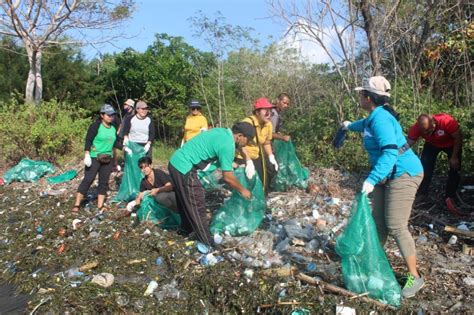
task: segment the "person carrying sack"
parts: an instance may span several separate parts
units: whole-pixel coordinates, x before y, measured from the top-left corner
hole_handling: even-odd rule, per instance
[[[267,98],[260,98],[255,101],[253,108],[253,114],[241,121],[251,124],[255,129],[256,135],[252,142],[239,150],[235,160],[236,164],[246,164],[245,169],[246,175],[249,179],[253,177],[256,171],[264,187],[265,194],[268,194],[269,186],[272,177],[277,172],[279,167],[273,152],[271,143],[273,131],[272,124],[270,120],[273,106]]]

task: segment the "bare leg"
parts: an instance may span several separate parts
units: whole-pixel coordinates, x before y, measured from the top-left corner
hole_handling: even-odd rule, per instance
[[[100,210],[103,206],[105,201],[105,195],[103,195],[99,194],[97,200],[97,206]]]
[[[417,270],[416,263],[416,257],[414,254],[413,256],[409,256],[405,257],[405,260],[408,270],[414,277],[419,278],[420,276]]]

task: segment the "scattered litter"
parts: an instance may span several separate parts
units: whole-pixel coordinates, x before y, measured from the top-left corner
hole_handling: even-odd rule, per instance
[[[472,277],[467,277],[463,279],[464,284],[466,284],[468,286],[474,286],[474,278]]]
[[[158,287],[158,283],[157,282],[153,280],[154,281],[150,281],[146,290],[144,293],[144,296],[151,296]]]
[[[353,308],[341,305],[337,305],[336,308],[336,315],[356,315],[356,311]]]
[[[106,288],[111,286],[114,282],[114,275],[113,275],[109,273],[101,273],[97,275],[94,275],[91,281],[91,282],[96,284],[102,287],[104,287]]]

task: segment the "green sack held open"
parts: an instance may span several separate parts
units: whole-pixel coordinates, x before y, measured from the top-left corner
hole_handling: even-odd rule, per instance
[[[272,191],[286,191],[293,186],[301,189],[305,189],[307,188],[309,173],[308,169],[304,168],[301,164],[296,154],[295,148],[291,140],[287,142],[275,139],[273,142],[273,148],[275,156],[279,166],[279,169],[276,176],[272,180],[270,187]]]
[[[141,180],[144,177],[138,165],[138,161],[141,157],[145,156],[145,152],[143,146],[133,142],[129,141],[126,146],[132,150],[132,156],[125,152],[125,162],[124,173],[119,190],[117,194],[113,200],[113,202],[119,202],[123,201],[127,202],[135,199],[139,192]]]
[[[348,290],[360,294],[369,292],[369,296],[373,298],[394,306],[399,307],[401,298],[401,290],[393,271],[383,249],[380,244],[374,220],[371,214],[371,209],[366,194],[358,193],[352,207],[350,219],[347,226],[341,235],[337,239],[335,248],[337,253],[341,258],[341,262],[344,282]]]
[[[155,199],[150,195],[146,195],[143,199],[139,209],[137,212],[137,217],[140,222],[147,221],[152,222],[159,225],[162,229],[177,229],[181,224],[181,219],[179,214],[157,203]]]
[[[254,176],[251,180],[248,180],[245,174],[244,168],[238,168],[235,172],[235,176],[244,187],[251,191],[252,195],[252,199],[248,200],[241,196],[240,193],[234,190],[231,196],[217,211],[212,220],[210,228],[211,234],[220,234],[226,232],[233,236],[244,235],[249,234],[256,230],[262,221],[264,216],[266,206],[263,188],[262,184],[258,176]]]

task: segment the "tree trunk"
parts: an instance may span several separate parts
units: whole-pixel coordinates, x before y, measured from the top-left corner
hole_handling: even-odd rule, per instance
[[[27,103],[31,103],[35,102],[38,106],[42,100],[43,84],[41,71],[42,53],[41,49],[35,49],[28,45],[25,45],[27,52],[29,65],[30,69],[29,70],[25,92],[25,100]]]
[[[25,101],[28,103],[33,103],[34,101],[34,96],[36,73],[36,55],[33,50],[32,48],[25,44],[26,48],[28,57],[29,67],[29,71],[27,79],[26,87],[25,92]]]
[[[360,7],[364,21],[364,30],[366,33],[367,38],[369,47],[369,52],[373,68],[373,75],[380,75],[380,70],[379,49],[377,39],[375,34],[374,25],[373,19],[370,10],[370,0],[362,0],[360,3]]]
[[[42,52],[40,48],[36,53],[36,59],[35,57],[36,62],[36,66],[35,87],[35,100],[36,106],[40,104],[42,100],[43,90],[42,74],[41,70],[42,54]]]

